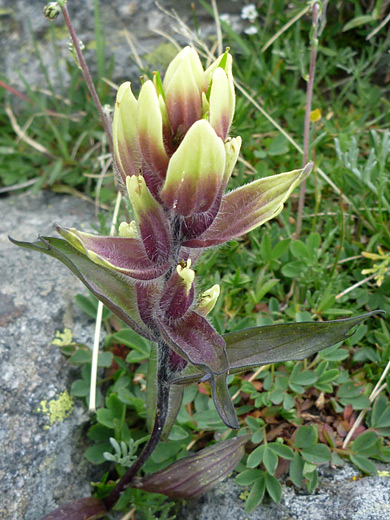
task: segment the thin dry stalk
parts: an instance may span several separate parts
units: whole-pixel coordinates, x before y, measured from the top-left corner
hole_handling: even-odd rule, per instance
[[[89,412],[94,413],[96,409],[96,385],[97,377],[98,359],[101,327],[103,310],[103,303],[99,300],[98,306],[95,327],[94,340],[92,356],[91,376],[89,400]],[[110,231],[110,235],[114,234],[119,211],[120,204],[122,196],[118,191],[115,205]]]
[[[381,23],[372,31],[367,35],[366,40],[369,40],[383,28],[390,20],[390,12]]]
[[[320,8],[319,3],[314,3],[313,6],[312,20],[313,30],[314,28],[312,43],[309,74],[309,78],[307,86],[306,104],[304,126],[304,140],[303,163],[303,167],[307,164],[309,157],[310,135],[310,117],[314,82],[316,61],[318,42],[318,19]],[[306,186],[306,180],[301,184],[298,208],[296,234],[296,238],[299,238],[302,226],[302,218],[305,198]]]
[[[53,159],[55,158],[46,147],[35,141],[26,135],[25,133],[20,127],[13,113],[10,105],[6,102],[5,110],[9,118],[12,127],[15,133],[17,134],[18,138],[39,152]]]
[[[336,300],[347,294],[358,287],[368,282],[373,279],[376,275],[375,273],[351,286],[337,295],[336,296],[335,298]]]

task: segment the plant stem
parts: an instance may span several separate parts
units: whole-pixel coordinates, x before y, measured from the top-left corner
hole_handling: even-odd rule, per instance
[[[109,147],[112,155],[113,151],[113,143],[111,125],[105,114],[93,82],[89,69],[82,53],[79,41],[70,18],[69,13],[65,4],[64,3],[61,7],[64,18],[71,37],[80,67],[85,81],[92,98],[98,111],[102,125],[107,135]]]
[[[158,385],[156,414],[153,429],[149,440],[147,444],[136,461],[127,471],[119,481],[109,496],[103,500],[105,507],[109,510],[115,505],[121,494],[130,484],[138,472],[151,455],[160,440],[167,415],[168,409],[169,395],[170,387],[166,384],[168,373],[168,348],[165,343],[161,342],[158,346],[158,370],[157,377]]]
[[[314,3],[312,15],[313,31],[309,74],[309,78],[307,87],[306,104],[304,126],[304,139],[303,162],[303,167],[307,164],[309,156],[310,130],[310,119],[312,96],[314,83],[315,69],[318,43],[317,39],[318,31],[318,20],[320,7],[318,3]],[[305,196],[306,188],[306,180],[301,185],[300,191],[297,220],[296,237],[298,239],[300,235],[302,226],[302,219]]]

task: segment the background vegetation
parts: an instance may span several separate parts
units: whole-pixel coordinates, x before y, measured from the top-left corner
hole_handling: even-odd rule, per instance
[[[278,218],[242,239],[208,252],[196,266],[199,291],[219,282],[222,292],[211,319],[220,334],[251,326],[298,321],[337,319],[380,308],[390,312],[390,195],[389,24],[372,34],[388,17],[389,1],[328,1],[321,12],[314,93],[311,116],[311,155],[316,168],[308,181],[301,236],[295,236],[299,194],[295,192]],[[390,356],[390,329],[385,316],[362,323],[346,342],[319,353],[314,359],[263,367],[255,373],[230,377],[230,387],[242,427],[252,431],[252,447],[237,469],[236,481],[243,486],[248,513],[267,495],[279,502],[282,491],[278,478],[313,491],[318,483],[318,464],[342,465],[349,459],[364,473],[376,473],[373,460],[390,461],[390,379],[387,375]],[[301,167],[304,117],[312,32],[311,11],[303,2],[257,2],[253,17],[244,17],[244,31],[235,31],[224,17],[222,21],[223,44],[232,50],[237,88],[237,110],[231,134],[243,137],[242,159],[230,184],[232,188],[257,178]],[[25,93],[13,91],[6,78],[2,78],[0,119],[0,193],[8,194],[23,186],[35,192],[43,188],[92,200],[98,208],[110,208],[116,196],[107,144],[94,106],[73,60],[67,64],[71,85],[57,92],[47,80],[48,95],[32,89],[25,80]],[[99,365],[105,370],[99,388],[99,407],[88,434],[92,443],[85,456],[94,464],[104,464],[102,481],[95,485],[96,494],[106,494],[145,439],[145,384],[149,346],[105,310],[103,318],[107,333]],[[224,427],[215,410],[207,384],[186,388],[183,405],[168,441],[158,447],[144,469],[152,472],[193,450],[237,434]],[[172,518],[176,506],[157,494],[152,500],[141,491],[127,490],[116,509],[133,512],[134,518]],[[73,396],[88,398],[92,346],[74,344],[68,337],[61,347],[72,363],[82,368],[71,389]],[[98,73],[96,81],[102,102],[112,105],[116,93],[106,80],[111,78],[103,37],[96,39]],[[97,301],[79,294],[77,302],[92,319],[96,316]],[[191,35],[194,44],[213,48],[215,37],[201,42],[195,12]],[[99,214],[100,231],[107,232],[111,217],[105,212]],[[15,97],[25,96],[15,110]],[[143,73],[152,72],[145,61]],[[353,426],[360,413],[359,426]]]

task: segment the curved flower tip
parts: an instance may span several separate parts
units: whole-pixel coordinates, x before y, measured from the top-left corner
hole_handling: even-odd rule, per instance
[[[156,91],[155,86],[150,79],[142,85],[138,100],[137,125],[140,145],[143,157],[149,167],[153,172],[157,172],[162,179],[165,178],[166,171],[168,164],[168,156],[165,149],[163,139],[163,119],[161,109],[161,96],[159,97]]]
[[[198,305],[196,308],[196,312],[204,316],[208,315],[214,307],[220,294],[220,285],[216,284],[209,289],[205,291],[200,295]]]
[[[121,191],[125,192],[126,180],[126,176],[136,175],[140,173],[142,164],[142,157],[139,144],[137,126],[137,101],[132,92],[130,82],[125,82],[119,87],[114,110],[113,125],[113,139],[115,164],[119,175],[117,179]]]
[[[161,197],[165,204],[183,216],[189,216],[195,213],[205,212],[211,207],[219,192],[224,177],[225,167],[225,150],[223,142],[217,135],[209,123],[205,120],[200,120],[193,124],[177,150],[170,159],[165,183],[161,192]]]
[[[207,90],[207,86],[205,74],[197,52],[191,47],[185,47],[171,62],[166,72],[164,79],[163,86],[168,115],[172,130],[174,135],[184,135],[194,122],[201,118],[202,112],[202,93]]]

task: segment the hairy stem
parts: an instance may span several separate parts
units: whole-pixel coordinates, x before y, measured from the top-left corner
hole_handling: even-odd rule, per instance
[[[127,471],[119,481],[109,496],[103,500],[105,507],[109,510],[114,506],[123,491],[127,488],[138,472],[148,459],[154,450],[160,440],[167,415],[168,409],[170,387],[166,383],[168,375],[168,347],[163,343],[159,343],[158,348],[158,371],[157,376],[158,386],[156,414],[153,429],[149,440],[147,444],[136,461]]]
[[[113,153],[113,144],[111,124],[105,114],[96,90],[88,67],[83,55],[78,38],[76,34],[66,6],[64,3],[61,7],[64,18],[71,37],[80,67],[85,81],[92,98],[98,111],[102,125],[107,135],[109,147],[112,155]]]
[[[314,83],[315,69],[318,43],[317,39],[318,33],[318,20],[320,8],[319,3],[314,3],[312,12],[313,28],[309,76],[307,87],[306,103],[304,125],[304,139],[303,162],[303,167],[307,164],[309,156],[310,132],[310,119],[312,96]],[[296,233],[296,238],[298,239],[300,235],[302,226],[302,218],[305,198],[306,186],[306,180],[301,184],[298,209]]]

